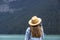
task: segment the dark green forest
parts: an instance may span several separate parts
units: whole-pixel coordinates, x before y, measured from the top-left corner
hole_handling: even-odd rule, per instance
[[[28,26],[29,28],[28,22],[32,16],[36,15],[37,16],[41,18],[42,18],[42,22],[45,34],[60,34],[60,0],[0,0],[0,34],[25,34],[26,29],[27,29]]]

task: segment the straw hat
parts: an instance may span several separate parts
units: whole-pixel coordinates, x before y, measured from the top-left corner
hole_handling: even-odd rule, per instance
[[[34,26],[40,24],[42,20],[43,19],[36,17],[38,16],[34,16],[28,21],[30,22],[28,22],[30,26]]]

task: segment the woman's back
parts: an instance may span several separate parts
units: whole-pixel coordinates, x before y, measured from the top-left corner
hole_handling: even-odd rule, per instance
[[[32,37],[30,30],[30,27],[28,27],[26,31],[25,38],[25,40],[42,40],[44,37],[44,33],[42,28],[42,33],[43,33],[41,37],[40,38]]]

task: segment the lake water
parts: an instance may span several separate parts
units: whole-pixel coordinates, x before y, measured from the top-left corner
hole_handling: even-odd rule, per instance
[[[24,35],[0,35],[0,40],[24,40]],[[44,40],[60,40],[60,35],[45,35]]]

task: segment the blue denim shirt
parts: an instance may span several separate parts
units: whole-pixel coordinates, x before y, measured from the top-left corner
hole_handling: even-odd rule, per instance
[[[28,27],[25,34],[25,40],[43,40],[44,36],[44,32],[42,28],[43,35],[39,38],[33,38],[31,35],[30,31],[30,27]]]

